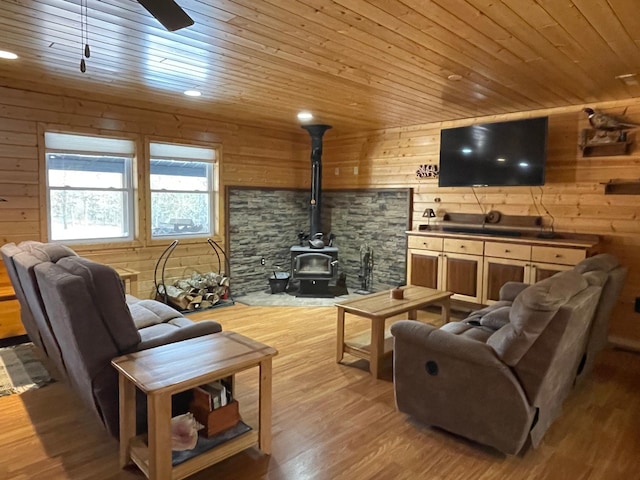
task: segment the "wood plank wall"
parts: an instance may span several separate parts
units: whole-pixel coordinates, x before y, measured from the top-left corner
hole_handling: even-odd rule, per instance
[[[169,111],[129,106],[114,99],[91,100],[72,93],[59,94],[44,87],[30,85],[29,90],[6,84],[0,87],[0,196],[8,201],[0,203],[0,244],[30,240],[47,241],[43,184],[44,180],[42,142],[42,132],[49,126],[77,133],[133,136],[138,142],[139,152],[144,152],[144,138],[148,137],[177,142],[222,145],[220,192],[224,192],[225,185],[261,186],[290,188],[309,185],[309,164],[303,148],[308,144],[308,135],[302,131],[297,135],[268,128],[259,128]],[[148,239],[147,225],[141,224],[138,238],[134,243],[86,246],[70,245],[79,253],[102,262],[139,271],[139,295],[145,298],[153,294],[153,272],[156,260],[169,242],[153,242]],[[217,270],[217,262],[209,247],[203,239],[195,243],[183,240],[175,251],[168,265],[168,278],[187,276],[194,270],[206,271]],[[148,194],[142,180],[146,168],[143,155],[138,155],[139,189],[138,193],[140,218],[143,223]],[[221,202],[220,234],[214,238],[224,244],[224,206]]]
[[[640,295],[640,222],[640,208],[637,195],[604,195],[601,183],[613,178],[640,179],[640,149],[634,145],[630,156],[582,158],[578,146],[580,130],[588,125],[580,106],[529,112],[342,135],[337,125],[325,135],[323,161],[323,188],[414,188],[413,226],[422,223],[421,212],[427,207],[435,209],[440,215],[445,212],[477,213],[494,209],[512,215],[537,215],[539,211],[549,223],[544,207],[553,215],[555,230],[599,234],[604,238],[603,250],[616,254],[630,269],[628,280],[613,319],[612,334],[640,344],[640,315],[633,311],[634,298]],[[0,90],[0,195],[9,201],[0,203],[0,244],[31,239],[46,241],[42,195],[42,128],[50,125],[76,132],[134,136],[142,142],[146,135],[167,140],[221,144],[223,149],[220,191],[227,185],[308,188],[310,183],[308,133],[298,135],[269,128],[258,128],[187,113],[163,111],[157,108],[125,105],[116,99],[91,100],[67,91],[61,94],[41,86],[25,88],[5,81]],[[416,178],[418,165],[438,163],[439,129],[475,123],[539,116],[550,115],[549,154],[546,185],[541,188],[476,188],[480,206],[470,188],[438,188],[436,180]],[[139,288],[141,296],[150,296],[153,290],[153,267],[165,244],[150,243],[143,227],[139,241],[125,246],[75,247],[79,252],[99,261],[140,271]],[[175,252],[169,265],[169,278],[183,276],[196,269],[209,270],[213,258],[206,243],[183,243]],[[640,123],[640,99],[599,106],[610,113],[621,114]],[[141,209],[145,208],[146,192],[140,192]]]
[[[613,178],[640,179],[640,146],[633,144],[630,156],[582,158],[578,143],[581,130],[588,127],[586,115],[582,111],[582,105],[567,108],[478,118],[470,120],[421,125],[349,135],[337,135],[324,145],[324,187],[331,188],[376,187],[381,188],[414,187],[413,229],[426,220],[421,215],[425,208],[433,208],[440,218],[445,212],[479,213],[494,210],[511,215],[542,215],[547,226],[552,220],[545,212],[545,206],[554,219],[554,228],[558,231],[599,234],[603,239],[603,250],[617,255],[629,269],[628,279],[620,301],[614,312],[611,333],[640,344],[640,314],[634,312],[634,300],[640,293],[640,207],[638,195],[604,195],[603,183]],[[480,123],[549,115],[549,132],[546,180],[544,187],[476,188],[477,201],[471,188],[439,188],[435,179],[418,178],[415,171],[423,164],[438,164],[440,129]],[[603,111],[627,117],[640,124],[640,99],[603,105]],[[640,131],[635,136],[635,141],[640,143]]]

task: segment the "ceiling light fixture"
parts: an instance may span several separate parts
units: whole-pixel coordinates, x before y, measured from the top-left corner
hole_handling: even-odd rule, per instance
[[[4,51],[0,50],[0,58],[5,59],[13,60],[19,58],[17,57],[19,56],[14,53],[8,51]]]
[[[304,112],[299,112],[297,115],[298,120],[303,121],[308,121],[313,119],[313,114],[309,112],[303,111]]]
[[[448,76],[447,79],[451,81],[458,81],[462,79],[462,76],[458,74],[452,74]]]
[[[192,97],[197,97],[201,96],[201,92],[197,90],[187,90],[183,92],[184,94],[184,95]]]
[[[629,74],[624,74],[616,76],[615,78],[621,81],[625,84],[627,85],[631,85],[635,86],[640,84],[637,78],[637,74],[633,73],[627,73]]]

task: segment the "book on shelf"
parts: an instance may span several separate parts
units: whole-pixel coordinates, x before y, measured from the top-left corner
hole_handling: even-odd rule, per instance
[[[193,403],[200,408],[210,411],[223,407],[229,404],[233,401],[233,395],[231,389],[231,382],[225,379],[207,383],[193,389]]]
[[[225,385],[222,381],[216,381],[200,386],[200,388],[210,395],[211,402],[210,409],[214,410],[215,409],[225,406],[229,403],[229,391]]]

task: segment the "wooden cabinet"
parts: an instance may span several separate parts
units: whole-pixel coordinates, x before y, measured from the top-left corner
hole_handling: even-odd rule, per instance
[[[408,241],[407,270],[408,284],[440,289],[441,285],[443,259],[442,255],[443,239],[440,238],[409,236]]]
[[[477,303],[481,301],[482,261],[483,242],[479,241],[442,238],[416,237],[410,236],[408,240],[407,272],[409,284],[449,291],[454,293],[452,298]]]
[[[452,298],[480,304],[491,304],[498,300],[500,288],[508,281],[534,283],[561,271],[569,269],[581,260],[597,251],[598,239],[552,240],[498,237],[473,236],[435,232],[408,232],[407,283],[454,292]]]
[[[509,281],[514,281],[532,284],[549,277],[558,272],[569,269],[587,256],[588,249],[582,248],[566,248],[550,246],[519,244],[504,242],[485,242],[484,272],[482,304],[491,304],[499,299],[499,291],[502,285]]]
[[[0,339],[22,335],[26,334],[20,318],[20,308],[19,303],[16,297],[3,263],[0,260]]]

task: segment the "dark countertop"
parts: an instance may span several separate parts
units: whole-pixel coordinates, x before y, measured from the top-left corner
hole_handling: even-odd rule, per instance
[[[483,227],[479,225],[431,225],[428,230],[411,230],[404,233],[411,235],[435,236],[448,238],[469,239],[515,243],[521,243],[584,248],[596,246],[602,240],[596,235],[565,232],[553,232],[553,236],[548,234],[552,232],[533,230],[527,230],[505,227]]]

